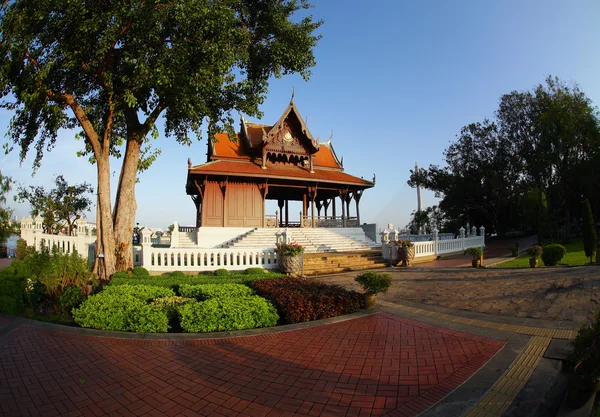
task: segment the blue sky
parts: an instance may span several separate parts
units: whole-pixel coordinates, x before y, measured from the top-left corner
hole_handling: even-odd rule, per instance
[[[492,117],[501,95],[510,91],[531,89],[550,75],[578,84],[597,106],[600,102],[600,4],[597,0],[543,1],[387,1],[314,0],[313,17],[325,20],[319,32],[323,36],[315,51],[317,63],[309,82],[296,75],[273,80],[262,110],[264,123],[274,123],[288,104],[293,88],[296,103],[314,137],[326,141],[333,131],[332,142],[338,156],[344,158],[345,172],[368,179],[377,176],[376,187],[366,191],[361,201],[361,222],[405,225],[416,206],[416,191],[406,185],[410,170],[417,160],[420,166],[443,163],[443,152],[464,125]],[[188,157],[196,164],[206,161],[206,136],[188,148],[162,137],[155,144],[162,148],[162,154],[149,171],[142,174],[136,190],[138,208],[136,222],[164,228],[175,220],[187,225],[194,224],[194,205],[184,190]],[[52,176],[62,174],[72,183],[86,181],[96,185],[95,168],[74,155],[83,145],[74,140],[74,132],[61,132],[59,143],[45,158],[36,175],[31,177],[31,157],[19,165],[18,152],[0,156],[0,170],[22,184],[51,186]],[[4,111],[0,115],[0,134],[5,133],[11,115]],[[29,206],[10,203],[19,218],[29,212]],[[424,206],[436,204],[434,194],[424,191]],[[118,179],[120,165],[113,161],[114,180]],[[87,216],[93,220],[95,211]]]

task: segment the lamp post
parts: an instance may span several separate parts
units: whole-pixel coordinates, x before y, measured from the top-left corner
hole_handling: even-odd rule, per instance
[[[104,255],[105,254],[101,253],[97,255],[98,259],[98,275],[100,280],[103,281],[104,281],[105,266],[104,263]]]

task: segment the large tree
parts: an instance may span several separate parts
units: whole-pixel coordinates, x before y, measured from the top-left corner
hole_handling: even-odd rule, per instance
[[[600,207],[600,200],[596,191],[600,185],[600,172],[597,168],[600,158],[600,128],[597,109],[577,86],[571,86],[555,78],[548,77],[545,83],[525,92],[514,91],[501,97],[495,120],[469,124],[463,128],[457,138],[445,151],[446,167],[433,166],[412,173],[409,183],[412,187],[418,183],[436,193],[441,199],[439,206],[452,222],[483,224],[488,231],[503,235],[510,229],[540,231],[545,235],[561,231],[563,235],[569,233],[572,219],[581,217],[580,204],[572,205],[571,201],[580,201],[582,196],[589,198],[593,206]]]
[[[6,206],[6,198],[12,187],[13,182],[11,177],[3,176],[0,170],[0,247],[4,247],[8,239],[15,231],[14,225],[11,223],[12,210]]]
[[[43,228],[46,233],[57,233],[64,227],[66,227],[68,235],[72,235],[75,227],[75,222],[84,215],[85,212],[89,211],[92,205],[92,201],[89,197],[89,193],[93,193],[93,187],[89,184],[84,182],[80,184],[70,185],[62,175],[58,175],[55,179],[55,186],[57,186],[48,192],[43,186],[19,186],[17,197],[20,201],[28,201],[31,207],[31,215],[34,216],[40,215],[43,219]]]
[[[231,111],[235,110],[254,116],[260,115],[258,107],[265,98],[270,77],[298,72],[306,79],[315,62],[313,52],[319,37],[314,33],[320,24],[307,15],[296,17],[297,13],[311,7],[307,0],[118,0],[69,1],[65,0],[3,0],[0,15],[0,90],[5,99],[2,105],[15,113],[10,125],[8,149],[18,146],[22,160],[33,146],[36,155],[33,167],[39,167],[45,150],[55,145],[59,128],[81,128],[87,151],[97,168],[98,186],[98,248],[104,255],[107,277],[117,270],[132,267],[131,239],[136,208],[134,189],[139,169],[145,169],[157,154],[148,149],[148,134],[154,131],[158,117],[164,117],[166,136],[174,136],[179,143],[189,144],[193,136],[201,136],[200,128],[205,122],[210,139],[219,128],[233,133]],[[113,208],[110,198],[110,173],[109,158],[112,154],[123,159]]]

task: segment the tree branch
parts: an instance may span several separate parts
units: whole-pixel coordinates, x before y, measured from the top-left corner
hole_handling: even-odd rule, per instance
[[[56,93],[50,90],[46,90],[45,93],[48,98],[53,101],[70,107],[83,129],[91,145],[96,156],[102,155],[102,149],[97,132],[95,130],[86,113],[77,102],[72,94],[62,94]]]

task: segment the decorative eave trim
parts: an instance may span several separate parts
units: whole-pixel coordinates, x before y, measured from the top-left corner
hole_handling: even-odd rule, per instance
[[[295,105],[293,97],[292,99],[277,122],[268,133],[277,132],[281,128],[282,124],[288,116],[292,109],[299,120],[302,133],[310,140],[311,144],[315,150],[319,151],[319,142],[313,137],[305,123],[299,111]],[[263,144],[267,143],[270,138],[263,136]]]
[[[344,171],[343,165],[341,164],[340,160],[337,156],[330,139],[326,142],[320,144],[323,145],[328,148],[331,151],[333,158],[334,156],[334,160],[338,166],[341,171]]]

